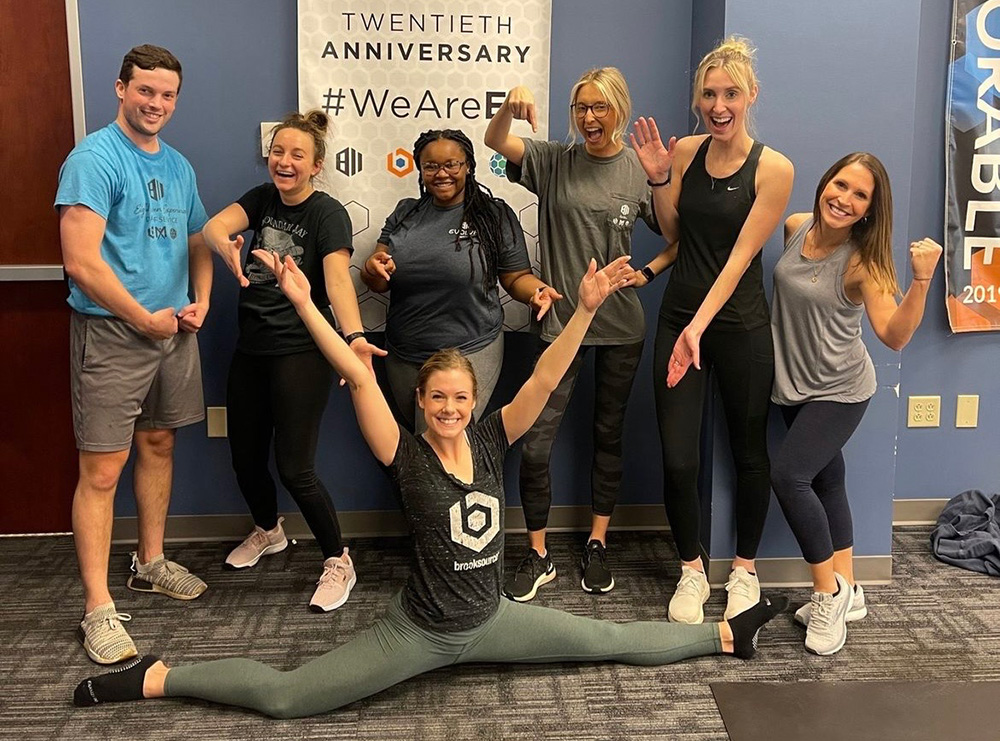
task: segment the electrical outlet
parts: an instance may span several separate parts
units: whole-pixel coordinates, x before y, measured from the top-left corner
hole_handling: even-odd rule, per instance
[[[940,396],[908,396],[907,427],[940,427],[940,420],[941,400]]]
[[[955,424],[957,428],[975,428],[978,424],[979,395],[957,395],[956,420]]]
[[[207,437],[212,438],[224,438],[228,436],[227,415],[227,407],[206,407],[207,433]]]

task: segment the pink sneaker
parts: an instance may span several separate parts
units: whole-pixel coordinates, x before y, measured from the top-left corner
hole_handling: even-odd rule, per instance
[[[265,531],[257,525],[241,544],[231,551],[225,562],[226,567],[237,569],[252,567],[259,561],[261,557],[282,551],[287,547],[288,543],[282,527],[283,517],[279,517],[277,525],[271,530]]]
[[[324,569],[309,605],[310,610],[314,612],[327,612],[342,606],[347,600],[357,579],[355,569],[346,546],[341,557],[332,557],[325,560]]]

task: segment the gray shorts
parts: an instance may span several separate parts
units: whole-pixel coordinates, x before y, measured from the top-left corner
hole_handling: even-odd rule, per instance
[[[71,316],[70,341],[71,391],[74,427],[77,446],[81,451],[110,452],[129,449],[135,429],[170,429],[201,421],[205,416],[199,352],[196,335],[182,331],[168,340],[153,340],[140,333],[128,323],[118,318],[82,314],[74,311]]]

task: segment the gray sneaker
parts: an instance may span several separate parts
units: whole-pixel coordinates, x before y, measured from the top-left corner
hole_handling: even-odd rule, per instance
[[[167,560],[162,553],[143,566],[139,563],[136,552],[132,552],[132,573],[127,582],[128,588],[134,591],[148,593],[160,593],[181,600],[189,600],[197,598],[207,589],[206,583],[175,562]]]
[[[864,590],[860,584],[855,584],[854,591],[850,607],[847,614],[846,622],[852,622],[860,620],[867,616],[868,612]],[[811,603],[806,603],[795,612],[794,617],[795,621],[803,626],[807,626],[811,615]]]
[[[226,566],[233,569],[239,569],[251,567],[257,564],[261,557],[282,551],[289,545],[282,526],[283,517],[279,517],[276,526],[270,530],[264,530],[257,525],[241,544],[231,551],[225,562]]]
[[[138,655],[137,648],[121,623],[131,621],[131,615],[124,613],[118,613],[113,602],[110,602],[95,608],[84,616],[78,630],[78,636],[91,660],[102,665],[113,664]]]
[[[814,592],[811,599],[811,613],[805,637],[805,647],[811,652],[825,656],[839,652],[845,644],[847,636],[846,616],[852,602],[852,589],[844,577],[835,573],[839,591],[835,594]]]

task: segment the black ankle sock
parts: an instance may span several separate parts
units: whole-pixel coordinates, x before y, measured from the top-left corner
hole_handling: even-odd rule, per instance
[[[133,659],[108,673],[86,679],[79,684],[74,693],[74,704],[79,707],[85,707],[107,702],[117,702],[143,699],[143,683],[147,669],[158,661],[158,657],[150,655]]]
[[[728,620],[729,625],[733,635],[734,656],[744,659],[750,659],[755,653],[757,646],[757,636],[760,628],[788,607],[788,599],[782,596],[770,597],[762,596],[759,602],[747,610]]]

